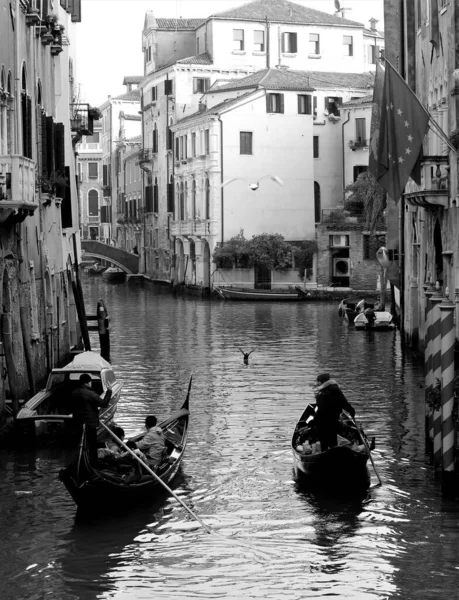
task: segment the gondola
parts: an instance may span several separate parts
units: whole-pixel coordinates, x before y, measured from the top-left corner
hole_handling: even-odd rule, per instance
[[[68,466],[60,471],[59,476],[79,509],[85,511],[98,512],[102,511],[107,512],[153,500],[159,494],[163,493],[164,489],[159,479],[166,484],[171,481],[179,469],[185,449],[187,440],[189,419],[189,396],[191,384],[191,380],[186,399],[181,408],[166,419],[158,424],[164,431],[166,441],[164,455],[156,471],[157,479],[144,471],[139,478],[127,484],[125,474],[119,469],[112,465],[104,465],[104,461],[100,461],[96,468],[90,465],[84,432],[81,440],[79,449]],[[146,433],[142,433],[130,439],[138,442]],[[136,464],[132,458],[132,465]]]
[[[309,295],[296,285],[295,291],[257,289],[237,287],[229,287],[215,286],[214,289],[217,294],[223,299],[227,300],[260,301],[279,301],[283,302],[288,301],[302,301],[308,299]]]
[[[370,448],[363,430],[357,427],[353,420],[342,414],[339,441],[339,445],[322,452],[320,450],[320,443],[315,441],[312,423],[315,413],[315,404],[308,404],[301,416],[295,428],[292,438],[291,444],[296,474],[304,481],[316,486],[327,488],[332,488],[337,491],[345,489],[360,489],[367,488],[370,484],[370,475],[366,464],[370,458]],[[370,446],[374,448],[374,439]],[[308,443],[307,439],[312,440],[312,444]]]

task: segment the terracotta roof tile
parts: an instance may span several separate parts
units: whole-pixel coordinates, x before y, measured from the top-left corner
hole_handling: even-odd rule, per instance
[[[123,80],[123,85],[132,84],[139,84],[143,78],[143,76],[125,76]]]
[[[140,91],[139,89],[135,89],[115,97],[113,100],[117,100],[134,101],[140,102]]]
[[[246,20],[265,21],[266,17],[271,22],[325,25],[339,25],[349,27],[363,27],[363,24],[352,21],[330,14],[296,4],[287,0],[255,0],[244,5],[211,15],[211,18],[238,20]]]
[[[192,19],[160,18],[156,18],[156,29],[167,30],[194,30],[206,20],[204,19]]]
[[[372,95],[367,95],[360,98],[357,98],[344,103],[343,104],[342,106],[344,107],[359,106],[373,103],[373,95],[371,94]]]

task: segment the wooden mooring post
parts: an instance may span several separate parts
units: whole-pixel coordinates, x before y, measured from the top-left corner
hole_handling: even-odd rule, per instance
[[[97,325],[88,325],[88,331],[98,331],[100,343],[100,354],[105,360],[110,361],[110,336],[109,315],[104,301],[102,299],[98,301],[97,306],[96,315],[87,315],[86,317],[87,321],[97,321]]]

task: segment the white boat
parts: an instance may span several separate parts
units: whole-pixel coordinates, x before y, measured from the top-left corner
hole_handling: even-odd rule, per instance
[[[44,436],[70,436],[73,432],[73,416],[70,401],[71,392],[78,385],[80,374],[89,373],[92,379],[92,389],[103,398],[105,396],[109,383],[112,387],[112,396],[108,406],[100,409],[100,421],[107,425],[112,421],[121,392],[122,384],[118,381],[110,364],[97,353],[92,351],[87,351],[76,355],[72,361],[62,368],[56,368],[52,370],[48,377],[46,388],[35,395],[27,402],[18,413],[16,419],[16,428],[19,433],[31,438],[38,438]]]
[[[356,329],[386,330],[394,329],[395,325],[393,321],[393,316],[390,312],[386,311],[374,311],[375,318],[374,323],[370,325],[369,321],[366,316],[365,312],[357,314],[354,319],[354,325]]]
[[[109,267],[103,271],[102,276],[104,280],[109,282],[116,283],[121,283],[126,281],[127,275],[125,271],[117,267]]]

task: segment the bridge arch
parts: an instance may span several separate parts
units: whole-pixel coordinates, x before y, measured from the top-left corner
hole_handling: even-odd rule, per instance
[[[111,264],[123,270],[128,274],[135,274],[139,273],[140,256],[136,254],[127,251],[104,243],[96,240],[81,240],[81,246],[86,256],[90,256],[98,259],[107,261]]]

